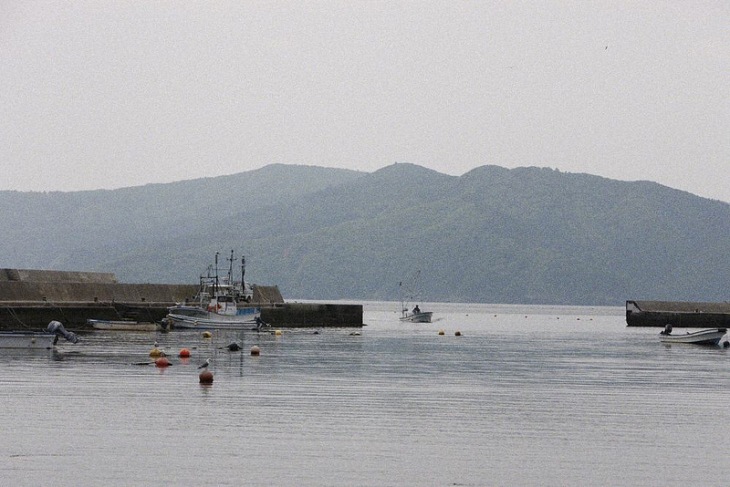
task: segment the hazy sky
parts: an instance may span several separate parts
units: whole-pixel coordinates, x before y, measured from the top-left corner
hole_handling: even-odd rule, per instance
[[[730,202],[730,1],[474,1],[327,1],[71,1],[0,1],[0,190],[66,191],[122,187],[236,173],[276,163],[345,167],[370,172],[399,160],[458,176],[480,165],[549,167],[625,180],[651,180],[703,196]]]

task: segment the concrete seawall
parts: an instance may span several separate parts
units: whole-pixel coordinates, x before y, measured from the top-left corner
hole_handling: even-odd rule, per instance
[[[87,319],[126,320],[158,322],[167,315],[167,308],[181,302],[193,300],[197,290],[197,285],[117,283],[113,274],[83,272],[0,269],[0,330],[14,330],[43,329],[51,320],[59,320],[71,329],[82,330],[88,328]],[[261,308],[262,319],[276,327],[363,327],[362,305],[284,303],[276,286],[260,286],[254,289],[254,298],[260,300],[250,305]]]

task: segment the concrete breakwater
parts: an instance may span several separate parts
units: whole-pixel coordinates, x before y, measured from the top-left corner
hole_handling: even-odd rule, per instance
[[[684,302],[650,301],[628,300],[626,304],[626,321],[628,326],[663,327],[670,323],[673,327],[706,328],[730,328],[730,303]]]
[[[0,330],[22,330],[43,328],[52,320],[58,320],[71,329],[82,330],[88,328],[87,319],[117,320],[125,319],[143,322],[159,322],[166,316],[168,307],[181,302],[192,301],[198,289],[197,285],[118,283],[113,274],[105,273],[14,269],[0,269]],[[363,327],[362,306],[358,305],[285,303],[277,286],[254,286],[254,298],[249,305],[261,308],[262,319],[275,327],[322,327],[326,326]]]

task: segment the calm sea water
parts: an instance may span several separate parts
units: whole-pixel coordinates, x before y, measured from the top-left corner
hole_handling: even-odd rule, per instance
[[[274,485],[281,486],[485,486],[642,485],[646,486],[729,485],[730,475],[725,465],[730,444],[730,349],[659,344],[658,329],[627,329],[621,308],[552,307],[434,304],[422,306],[435,312],[433,324],[400,324],[395,303],[365,303],[365,326],[357,337],[351,329],[283,330],[282,335],[223,332],[205,340],[198,332],[147,333],[97,332],[84,335],[79,345],[64,344],[58,352],[2,352],[0,471],[1,485],[24,486]],[[172,366],[165,369],[144,365],[156,339],[171,355]],[[197,365],[210,356],[216,381],[210,386],[199,385]],[[231,353],[221,347],[241,338],[244,351]],[[183,346],[193,351],[187,363],[176,356]],[[251,346],[259,345],[261,356],[250,356]]]

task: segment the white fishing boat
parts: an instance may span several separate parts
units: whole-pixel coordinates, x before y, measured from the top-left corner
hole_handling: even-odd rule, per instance
[[[727,335],[727,329],[723,328],[718,328],[702,330],[694,332],[687,332],[684,334],[672,334],[672,325],[666,325],[665,330],[660,333],[660,341],[664,343],[679,343],[716,346],[720,344],[721,340]]]
[[[403,282],[399,282],[399,293],[401,296],[401,315],[399,319],[403,322],[422,323],[431,323],[433,313],[429,311],[422,311],[417,303],[412,310],[408,303],[417,297],[416,288],[416,283],[420,274],[420,270],[418,270],[407,285],[405,291],[403,288]]]
[[[92,319],[88,319],[87,324],[98,330],[117,331],[124,331],[145,332],[156,331],[162,328],[160,325],[155,323],[130,321],[126,320],[112,320]]]
[[[69,342],[74,343],[78,343],[78,337],[73,333],[66,330],[60,322],[56,321],[51,321],[45,331],[4,331],[0,332],[0,348],[27,349],[50,349],[54,348],[58,341],[59,337],[63,337]]]
[[[248,306],[252,296],[251,286],[245,282],[245,258],[241,258],[241,281],[233,281],[233,251],[230,252],[228,276],[218,277],[218,252],[215,257],[215,269],[209,267],[207,276],[200,276],[200,287],[193,303],[181,303],[169,308],[166,318],[167,323],[173,328],[194,329],[249,329],[260,324],[260,308]]]

